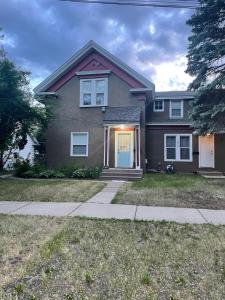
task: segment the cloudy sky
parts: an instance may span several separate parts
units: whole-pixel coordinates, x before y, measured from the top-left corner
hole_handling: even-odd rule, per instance
[[[4,45],[9,57],[19,65],[32,72],[31,81],[32,88],[63,63],[88,41],[93,39],[105,48],[155,83],[157,91],[162,90],[172,90],[186,89],[191,79],[185,72],[186,67],[187,41],[190,30],[186,24],[186,20],[190,17],[193,10],[160,8],[127,7],[93,4],[80,4],[55,0],[8,0],[1,3],[0,16],[0,26],[4,31]]]

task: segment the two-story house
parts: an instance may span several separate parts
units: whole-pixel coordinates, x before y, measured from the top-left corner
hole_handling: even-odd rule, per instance
[[[34,89],[35,93],[45,95],[55,95],[54,117],[47,130],[46,158],[48,167],[57,167],[74,161],[77,165],[90,167],[98,165],[110,170],[127,169],[144,170],[165,168],[167,164],[174,162],[176,169],[182,172],[193,172],[201,168],[217,169],[225,172],[225,133],[219,133],[214,135],[200,136],[196,134],[188,117],[190,102],[193,98],[193,93],[185,91],[177,92],[156,92],[154,84],[132,69],[110,53],[94,42],[90,41],[64,64]]]

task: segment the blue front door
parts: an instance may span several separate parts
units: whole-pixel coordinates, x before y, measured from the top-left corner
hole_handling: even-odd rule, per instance
[[[129,168],[132,167],[131,164],[131,133],[127,133],[119,132],[117,138],[118,138],[117,143],[117,167],[125,168]]]

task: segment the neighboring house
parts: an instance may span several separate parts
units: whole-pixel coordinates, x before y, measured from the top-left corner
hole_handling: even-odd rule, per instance
[[[48,167],[57,167],[72,162],[78,165],[91,167],[98,165],[108,168],[132,168],[142,170],[165,168],[169,163],[174,162],[177,170],[184,172],[192,172],[202,168],[210,168],[225,171],[224,151],[225,147],[225,134],[219,134],[203,136],[198,136],[192,127],[188,117],[190,102],[193,98],[193,93],[185,91],[177,92],[155,92],[155,85],[94,42],[90,41],[70,59],[34,89],[35,93],[46,95],[55,95],[55,118],[51,122],[47,132],[46,155]]]
[[[16,159],[15,159],[14,155],[16,154],[16,158],[17,157],[24,160],[28,159],[31,163],[32,164],[34,163],[35,149],[35,147],[38,143],[36,139],[30,135],[27,135],[27,142],[23,149],[22,150],[14,149],[11,154],[6,163],[4,166],[4,169],[12,169]]]

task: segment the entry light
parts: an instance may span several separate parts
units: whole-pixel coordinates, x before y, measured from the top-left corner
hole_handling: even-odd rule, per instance
[[[123,130],[125,128],[124,125],[120,125],[120,129]]]

